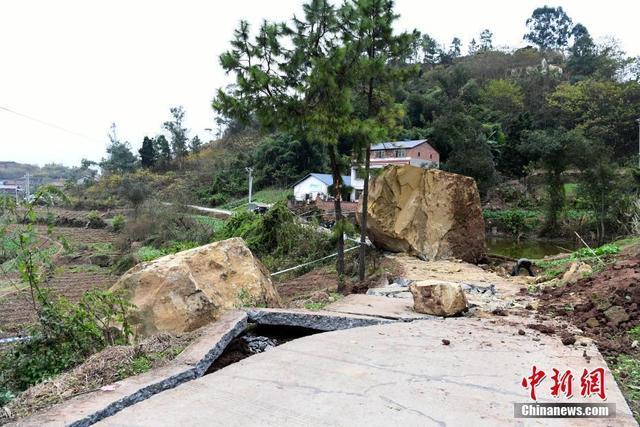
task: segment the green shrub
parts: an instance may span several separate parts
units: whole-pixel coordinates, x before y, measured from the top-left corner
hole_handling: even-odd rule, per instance
[[[2,373],[2,386],[12,389],[21,390],[66,370],[82,362],[90,355],[109,345],[126,344],[131,334],[126,317],[127,310],[131,306],[121,294],[102,291],[88,291],[76,305],[63,298],[53,299],[43,290],[40,294],[39,322],[29,330],[30,340],[17,344],[9,351],[5,353],[0,361],[0,369]]]
[[[617,245],[611,244],[606,244],[592,250],[588,248],[582,248],[572,253],[572,258],[576,259],[587,258],[595,256],[601,256],[614,255],[619,253],[620,249]]]
[[[10,402],[15,397],[13,393],[9,390],[4,389],[0,389],[0,407],[4,406]]]
[[[318,259],[329,254],[333,249],[333,243],[331,237],[317,232],[313,225],[307,226],[299,224],[283,202],[276,204],[263,215],[245,211],[238,211],[228,219],[224,226],[216,235],[217,240],[235,237],[242,237],[250,248],[262,261],[270,271],[276,271],[299,264]],[[304,272],[303,268],[296,273]]]
[[[104,228],[108,225],[107,224],[97,211],[92,211],[85,217],[88,221],[88,227],[96,229],[100,228]]]
[[[140,261],[145,262],[153,260],[161,257],[166,254],[160,249],[155,248],[150,246],[143,246],[138,249],[136,255]]]
[[[538,218],[540,214],[536,211],[531,211],[520,209],[514,210],[493,211],[487,210],[483,211],[483,216],[489,223],[514,235],[518,235],[522,233],[530,232],[536,228],[539,222]]]
[[[124,227],[126,222],[125,219],[124,215],[120,214],[116,214],[118,215],[115,215],[112,221],[112,226],[113,230],[117,232],[121,231]]]

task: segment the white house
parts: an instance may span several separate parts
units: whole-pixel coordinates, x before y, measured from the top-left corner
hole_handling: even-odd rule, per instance
[[[439,153],[425,139],[419,140],[386,142],[370,146],[370,169],[379,169],[389,165],[411,165],[426,168],[439,168]],[[300,201],[308,199],[313,200],[319,195],[328,195],[328,187],[333,184],[332,176],[328,174],[311,173],[294,185],[294,195],[296,200]],[[352,190],[348,201],[358,201],[363,191],[364,183],[361,168],[357,165],[353,165],[350,172],[350,176],[342,176],[345,186],[350,186]]]
[[[329,188],[333,183],[333,178],[331,174],[311,173],[294,184],[294,197],[296,201],[314,200],[319,196],[324,196],[329,194]],[[347,186],[351,186],[351,176],[342,176],[343,183]]]

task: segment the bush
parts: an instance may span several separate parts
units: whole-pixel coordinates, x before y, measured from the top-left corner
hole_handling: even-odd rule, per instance
[[[318,233],[313,226],[306,226],[297,222],[284,203],[280,202],[276,204],[263,215],[260,215],[245,211],[238,212],[228,219],[225,225],[216,235],[216,239],[225,239],[233,237],[242,237],[250,248],[262,261],[269,270],[275,271],[320,258],[329,254],[333,249],[333,243],[330,236]],[[305,271],[300,269],[297,273]]]
[[[126,344],[131,334],[125,315],[130,306],[122,294],[103,291],[91,291],[86,293],[77,305],[63,298],[52,300],[47,292],[41,291],[38,298],[41,305],[38,316],[39,322],[28,331],[31,339],[16,345],[0,359],[1,385],[9,389],[21,390],[70,368],[82,362],[90,355],[109,345]]]
[[[124,227],[126,222],[125,219],[124,215],[120,214],[116,214],[118,215],[115,215],[112,221],[112,226],[113,230],[117,232],[121,231]]]
[[[483,211],[483,216],[489,223],[489,225],[494,225],[514,235],[518,235],[532,231],[538,224],[538,212],[516,209],[518,210],[490,211]]]
[[[98,229],[100,228],[104,228],[108,225],[107,224],[97,211],[92,211],[85,217],[88,221],[88,228]]]

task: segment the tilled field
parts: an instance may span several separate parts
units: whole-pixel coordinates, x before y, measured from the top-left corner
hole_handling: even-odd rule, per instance
[[[44,286],[56,294],[64,296],[75,302],[87,291],[94,289],[107,289],[117,280],[117,276],[113,275],[108,268],[102,268],[95,266],[87,266],[84,256],[80,256],[74,260],[67,262],[60,261],[53,276],[48,280]],[[0,337],[14,336],[25,332],[26,327],[34,320],[34,311],[29,291],[24,284],[18,285],[21,290],[17,290],[14,286],[5,284],[0,291]],[[83,248],[79,255],[87,255],[94,249],[90,248],[96,244],[105,245],[112,244],[117,236],[107,230],[60,227],[56,227],[54,235],[64,237],[74,248]],[[44,234],[46,233],[46,227],[38,227],[38,231]]]

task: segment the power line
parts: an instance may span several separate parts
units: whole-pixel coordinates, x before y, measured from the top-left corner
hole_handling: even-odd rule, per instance
[[[56,129],[94,142],[98,142],[98,141],[88,136],[78,132],[73,131],[58,125],[24,114],[3,106],[0,106],[0,109],[19,116],[36,122]]]

